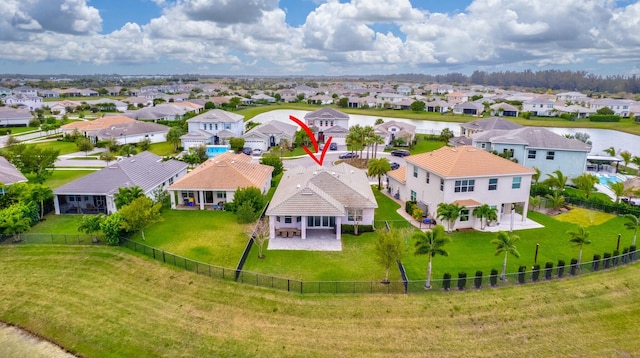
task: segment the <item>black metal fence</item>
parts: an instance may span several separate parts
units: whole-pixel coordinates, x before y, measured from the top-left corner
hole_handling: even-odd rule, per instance
[[[4,236],[0,238],[0,244],[51,244],[74,245],[100,245],[104,244],[104,240],[102,236],[80,234],[76,235],[58,234],[23,233],[19,236]]]

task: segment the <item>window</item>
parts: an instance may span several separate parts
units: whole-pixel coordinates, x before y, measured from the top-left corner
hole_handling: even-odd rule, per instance
[[[440,190],[443,191],[444,189],[444,179],[441,179],[440,182]]]
[[[482,149],[486,149],[486,143],[481,143],[481,147]]]
[[[296,222],[301,222],[302,218],[301,216],[297,216],[296,218]]]
[[[528,158],[531,159],[535,159],[536,157],[536,150],[529,150],[528,153]]]
[[[172,176],[168,181],[169,185],[173,184],[174,181]]]
[[[430,173],[428,172],[426,172],[426,182],[427,184],[430,183]]]
[[[218,130],[218,125],[216,122],[214,125],[215,130]]]
[[[276,216],[276,221],[279,222],[280,222],[280,216]]]
[[[456,180],[455,183],[454,191],[457,192],[470,192],[474,191],[474,188],[475,180]]]
[[[224,125],[225,129],[230,130],[231,128],[231,123],[224,123]]]
[[[361,209],[348,209],[348,221],[352,221],[353,222],[358,221],[362,221],[363,219],[363,210]]]
[[[217,198],[220,199],[226,199],[226,192],[217,192]]]
[[[554,160],[555,154],[555,152],[553,151],[547,151],[546,159],[549,160]]]
[[[413,168],[413,175],[416,179],[418,176],[418,167],[414,165]]]
[[[412,201],[416,201],[417,196],[415,191],[411,190],[410,195],[410,200]]]
[[[493,190],[497,190],[498,178],[491,178],[490,177],[489,182],[488,190],[492,191]]]
[[[521,186],[521,177],[514,177],[512,181],[512,189],[519,189]]]
[[[467,208],[465,208],[460,211],[460,220],[461,222],[465,222],[469,220],[469,209]]]
[[[285,216],[284,218],[284,222],[285,224],[289,224],[292,223],[292,217],[290,216]]]

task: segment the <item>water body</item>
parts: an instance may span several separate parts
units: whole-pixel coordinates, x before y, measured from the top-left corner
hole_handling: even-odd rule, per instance
[[[57,358],[74,358],[75,356],[66,352],[59,347],[47,341],[41,339],[15,327],[8,326],[0,323],[0,356],[3,357]]]
[[[590,154],[595,155],[604,154],[603,150],[612,146],[619,150],[625,150],[630,152],[634,155],[640,156],[640,137],[635,135],[611,130],[583,128],[570,128],[557,127],[553,128],[546,128],[559,135],[572,134],[579,132],[588,133],[592,142],[592,148]],[[458,123],[443,122],[423,120],[419,120],[350,114],[350,125],[374,125],[377,118],[381,118],[386,121],[392,120],[409,123],[416,126],[416,133],[439,134],[443,129],[448,128],[458,135],[460,130]],[[260,114],[253,118],[252,121],[261,123],[273,120],[278,120],[294,124],[289,118],[290,114],[302,120],[309,111],[293,110],[276,110]]]

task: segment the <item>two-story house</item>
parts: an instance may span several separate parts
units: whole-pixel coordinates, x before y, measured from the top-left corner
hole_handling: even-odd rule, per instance
[[[532,113],[533,116],[548,117],[555,116],[554,106],[555,102],[549,99],[545,98],[536,98],[531,100],[523,102],[522,107],[523,111]]]
[[[31,111],[38,109],[43,107],[43,101],[41,97],[19,93],[13,94],[15,95],[8,96],[3,99],[3,103],[8,106],[14,106],[27,108]]]
[[[194,117],[187,120],[188,128],[188,133],[181,137],[182,145],[185,150],[202,145],[215,144],[213,145],[227,144],[230,139],[236,137],[242,137],[245,131],[244,116],[218,109],[214,109]]]
[[[591,109],[596,111],[605,107],[611,109],[615,114],[624,118],[628,118],[630,115],[630,106],[633,101],[617,100],[615,99],[606,98],[590,101],[589,105]]]
[[[313,130],[319,142],[325,142],[325,139],[329,137],[333,137],[332,142],[344,145],[346,142],[346,135],[348,134],[349,124],[349,115],[331,108],[323,108],[316,111],[308,113],[304,116],[304,120],[307,126]]]
[[[405,157],[406,165],[387,173],[388,181],[388,190],[397,198],[403,201],[413,200],[425,211],[426,215],[436,218],[438,203],[458,204],[463,207],[459,217],[454,225],[455,229],[480,227],[480,221],[472,215],[476,207],[486,204],[498,210],[498,221],[511,210],[513,204],[522,206],[522,221],[526,219],[531,181],[533,170],[473,146],[461,146],[459,147],[443,147],[434,151]]]
[[[381,136],[384,140],[384,145],[388,145],[392,143],[395,139],[399,138],[403,138],[404,142],[406,146],[410,145],[414,138],[415,134],[416,126],[408,123],[401,122],[390,120],[374,127],[374,133]]]

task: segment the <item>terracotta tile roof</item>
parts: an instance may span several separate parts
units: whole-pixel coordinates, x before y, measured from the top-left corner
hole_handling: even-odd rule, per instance
[[[244,154],[224,153],[206,161],[170,186],[169,189],[190,190],[234,190],[245,187],[253,187],[262,188],[266,181],[270,181],[273,170],[273,167],[251,162],[251,157]]]
[[[401,166],[400,168],[387,172],[387,175],[392,178],[404,184],[406,181],[406,166]]]
[[[62,130],[72,130],[77,129],[81,131],[89,131],[100,130],[104,129],[109,128],[113,125],[117,125],[122,124],[131,123],[136,120],[125,116],[107,116],[96,119],[92,121],[81,121],[69,123],[62,126],[61,127]]]
[[[461,200],[456,200],[451,204],[456,204],[463,207],[478,207],[482,205],[482,204],[472,199],[459,199]]]
[[[435,151],[404,157],[407,163],[413,164],[446,178],[455,177],[477,177],[499,175],[533,174],[534,170],[508,160],[478,148],[471,146],[460,146],[458,147],[443,147]]]

